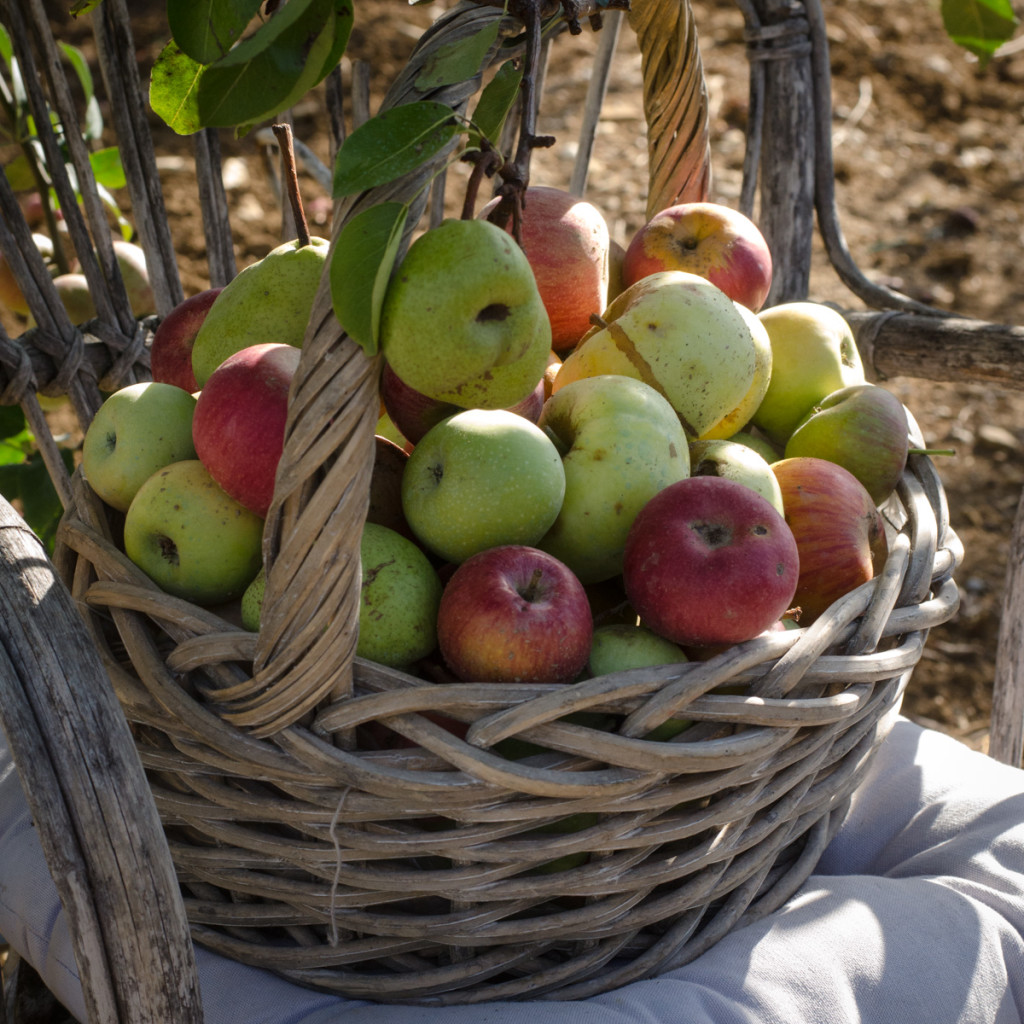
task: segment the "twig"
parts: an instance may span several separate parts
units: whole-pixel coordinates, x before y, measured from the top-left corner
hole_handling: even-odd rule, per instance
[[[277,123],[272,126],[274,133],[277,138],[282,157],[283,178],[296,226],[298,245],[301,249],[310,243],[310,234],[300,192],[290,125]]]

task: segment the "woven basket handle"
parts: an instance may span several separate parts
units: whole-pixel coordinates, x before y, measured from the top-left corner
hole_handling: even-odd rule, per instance
[[[359,542],[367,509],[374,454],[373,434],[380,407],[378,388],[380,358],[370,358],[341,331],[333,312],[326,274],[316,297],[292,393],[284,449],[263,542],[267,582],[252,680],[235,690],[235,701],[221,712],[229,721],[258,735],[270,735],[298,721],[326,699],[335,700],[350,693],[357,638],[359,594]],[[706,99],[691,13],[687,0],[636,0],[631,17],[644,57],[644,109],[648,119],[651,154],[651,196],[656,208],[681,196],[706,196],[709,162]],[[498,9],[465,2],[445,14],[425,34],[382,104],[382,110],[427,98],[464,111],[493,57],[488,53],[475,77],[451,87],[427,90],[418,87],[419,72],[439,47],[476,32],[503,15]],[[413,201],[403,251],[425,207],[429,190],[422,186],[452,155],[448,149],[417,174],[336,204],[332,248],[343,225],[361,210],[387,200]]]

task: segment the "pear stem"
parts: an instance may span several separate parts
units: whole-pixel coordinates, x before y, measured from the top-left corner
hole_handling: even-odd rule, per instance
[[[308,223],[300,193],[291,126],[285,123],[276,123],[272,127],[281,151],[284,183],[296,226],[299,247],[306,247],[310,241]]]

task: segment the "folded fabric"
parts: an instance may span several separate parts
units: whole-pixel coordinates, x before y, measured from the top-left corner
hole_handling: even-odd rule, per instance
[[[266,972],[240,965],[200,948],[196,951],[207,1024],[698,1024],[1020,1024],[1024,1019],[1024,772],[1004,766],[950,738],[900,718],[880,750],[844,824],[804,886],[782,909],[760,921],[736,930],[694,962],[662,976],[582,1001],[497,1002],[448,1008],[372,1004],[310,991]],[[85,1019],[68,927],[30,820],[8,749],[0,736],[0,934],[31,964],[74,1016]]]

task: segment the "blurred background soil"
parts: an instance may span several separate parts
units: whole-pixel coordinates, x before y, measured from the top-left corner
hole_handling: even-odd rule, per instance
[[[1024,40],[1018,37],[984,69],[946,38],[937,8],[926,0],[836,0],[826,4],[833,71],[834,147],[840,220],[853,257],[867,274],[937,306],[987,320],[1024,325]],[[956,449],[939,463],[954,524],[967,552],[957,575],[963,601],[955,619],[934,630],[903,705],[909,716],[984,746],[1010,531],[1024,480],[1024,394],[986,386],[894,378],[887,382],[915,414],[930,445]],[[623,27],[591,165],[587,196],[604,212],[615,238],[624,244],[645,219],[647,149],[641,106],[640,61],[630,30]],[[737,206],[748,104],[748,69],[740,10],[733,0],[702,0],[694,5],[710,102],[714,175],[711,199]],[[582,108],[597,36],[585,26],[582,36],[558,38],[548,67],[539,131],[556,136],[556,144],[533,162],[533,182],[566,186],[576,149],[574,129]],[[280,240],[281,216],[273,185],[275,160],[253,135],[222,141],[239,268],[259,258]],[[356,22],[342,76],[349,83],[354,59],[370,62],[372,110],[424,28],[443,8],[394,0],[355,0]],[[152,118],[162,181],[186,294],[208,286],[190,140],[176,136]],[[133,2],[138,57],[144,76],[168,37],[160,3]],[[294,111],[296,137],[327,163],[330,149],[326,118],[319,93]],[[860,306],[817,253],[810,298]],[[328,234],[330,196],[311,174],[302,173],[302,187],[314,232]],[[54,17],[65,37],[87,47],[87,25],[71,20],[54,5]]]

